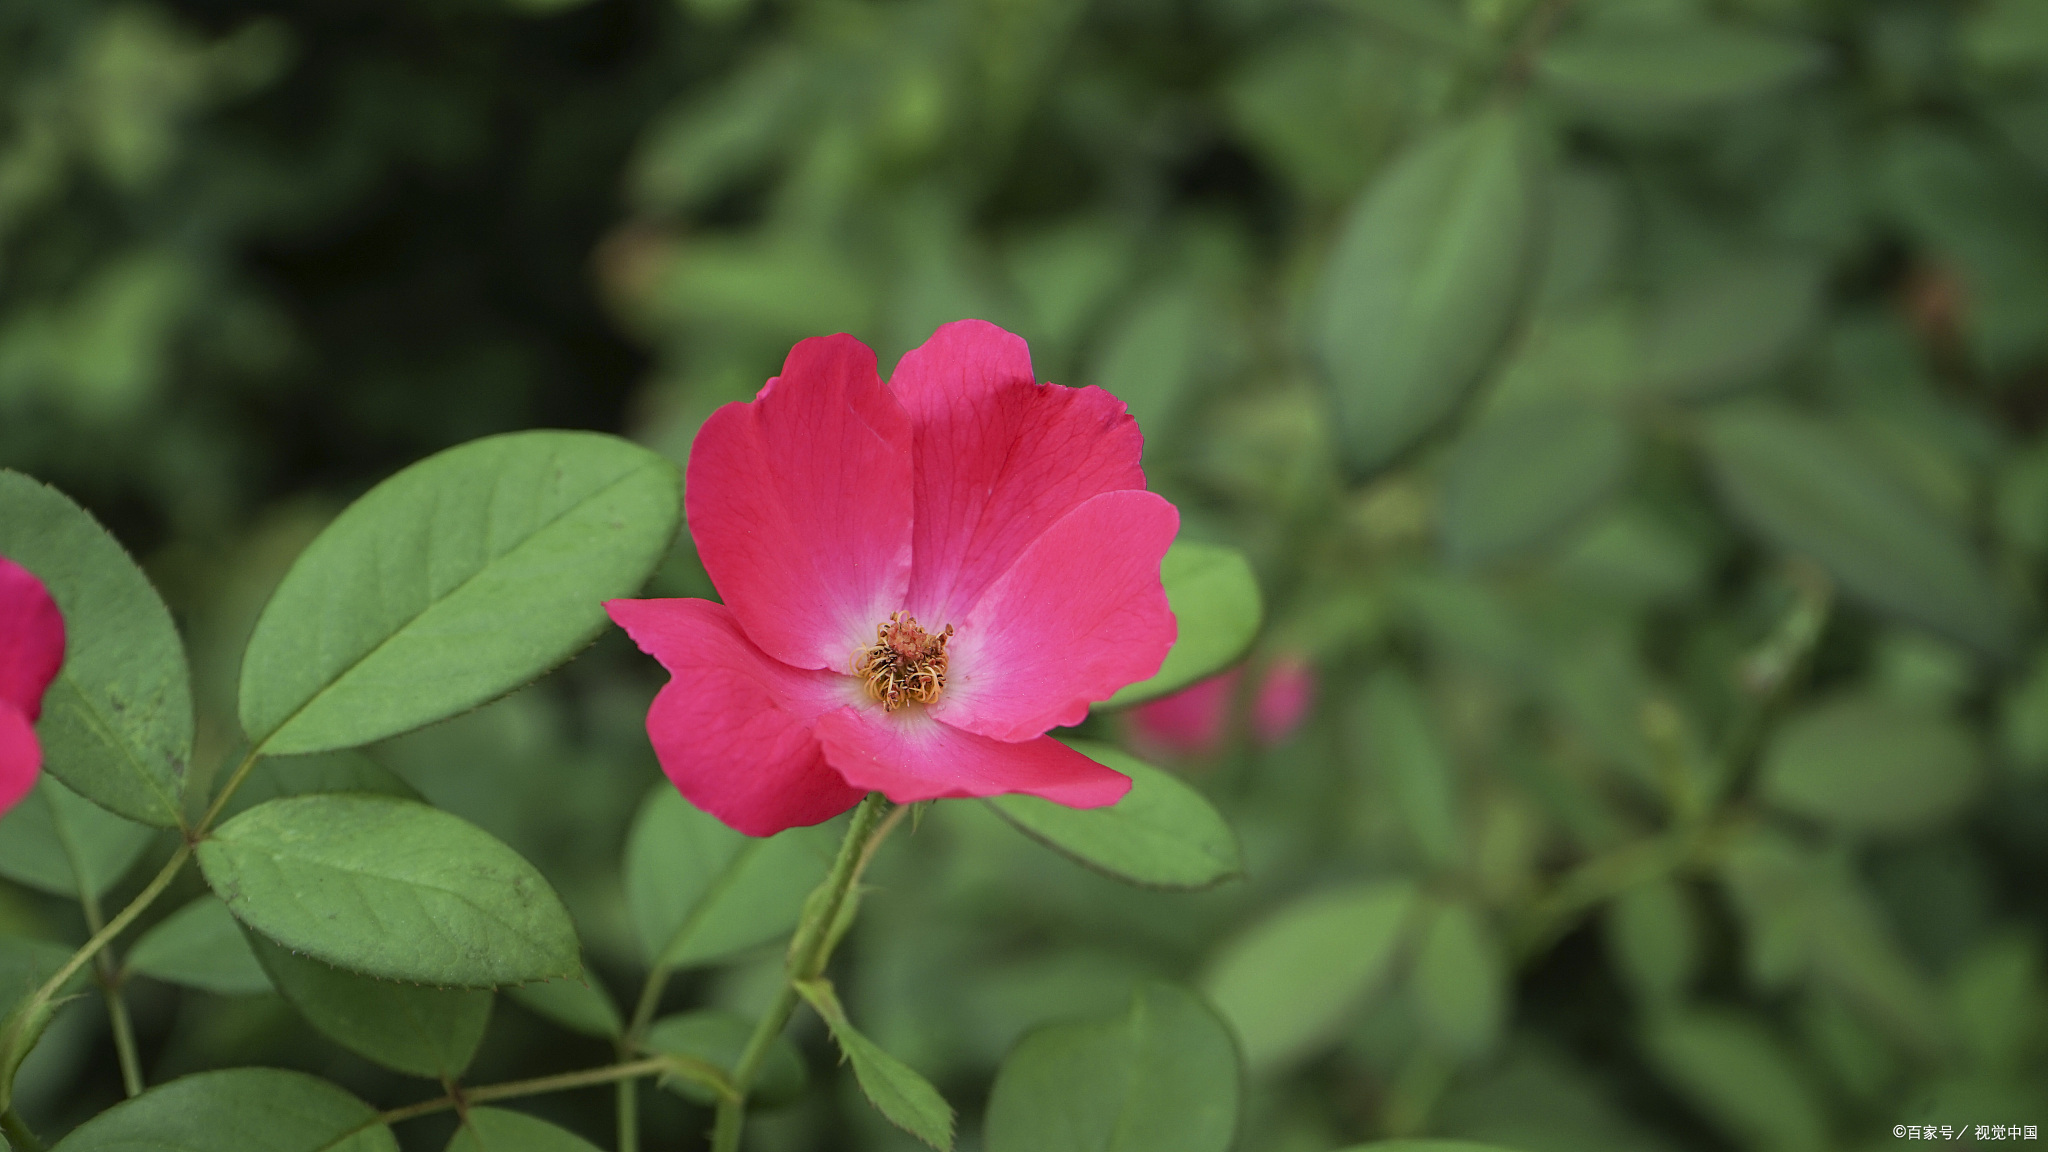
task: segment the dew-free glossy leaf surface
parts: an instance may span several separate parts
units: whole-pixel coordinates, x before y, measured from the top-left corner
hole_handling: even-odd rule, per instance
[[[1330,256],[1313,324],[1313,343],[1334,397],[1340,443],[1354,471],[1377,469],[1450,415],[1491,365],[1531,290],[1540,226],[1534,189],[1539,178],[1528,156],[1521,123],[1509,110],[1491,110],[1432,135],[1400,157],[1362,194]]]
[[[271,981],[251,950],[241,926],[218,898],[207,894],[192,901],[144,933],[124,959],[129,971],[172,983],[227,995],[260,993],[271,989]]]
[[[673,1015],[654,1022],[645,1041],[652,1051],[701,1060],[731,1074],[744,1051],[754,1027],[754,1021],[732,1012],[710,1009]],[[808,1080],[807,1071],[794,1045],[784,1033],[773,1042],[747,1097],[750,1106],[773,1106],[790,1102],[802,1096]],[[702,1104],[716,1104],[716,1096],[708,1087],[680,1076],[664,1080],[665,1085]]]
[[[951,1152],[955,1119],[952,1109],[926,1079],[873,1043],[851,1025],[829,981],[811,981],[798,984],[799,992],[822,1016],[851,1066],[863,1093],[887,1119],[941,1152]]]
[[[0,553],[26,568],[44,583],[64,616],[67,643],[64,667],[46,694],[37,730],[44,754],[44,768],[90,800],[134,820],[166,828],[178,825],[180,796],[193,748],[194,717],[186,656],[167,608],[125,550],[91,516],[62,494],[16,472],[0,469]]]
[[[579,969],[579,947],[570,918],[544,877],[508,847],[461,819],[413,801],[366,794],[325,794],[272,800],[222,825],[197,851],[206,880],[240,921],[293,950],[374,977],[446,986],[487,987],[570,975]]]
[[[239,1068],[194,1074],[163,1084],[99,1114],[72,1132],[52,1152],[399,1152],[389,1127],[375,1123],[376,1111],[337,1086],[303,1073],[265,1068]]]
[[[627,840],[625,875],[628,906],[650,962],[679,966],[714,962],[787,934],[795,925],[804,900],[824,877],[832,849],[814,828],[795,828],[761,840],[743,835],[691,805],[669,785],[662,784],[644,802]]]
[[[524,1007],[574,1031],[602,1039],[615,1038],[623,1032],[624,1022],[610,994],[587,971],[583,976],[526,984],[505,989],[507,996]]]
[[[1385,983],[1400,952],[1417,905],[1416,889],[1406,880],[1352,885],[1303,897],[1260,922],[1225,945],[1209,968],[1202,988],[1238,1036],[1247,1068],[1257,1073],[1302,1057],[1333,1038],[1348,1024],[1350,1014]]]
[[[77,795],[52,776],[44,775],[27,797],[0,818],[0,876],[61,896],[102,895],[133,866],[154,836],[154,829],[115,815]]]
[[[1945,716],[1877,697],[1851,696],[1820,704],[1786,720],[1774,734],[1765,755],[1760,792],[1773,806],[1853,832],[1896,835],[1931,829],[1955,817],[1974,797],[1981,781],[1981,753],[1968,730]]]
[[[1069,747],[1132,778],[1132,789],[1115,805],[1094,809],[1075,809],[1033,796],[1009,795],[992,798],[987,802],[1022,831],[1083,864],[1134,884],[1178,890],[1204,889],[1241,872],[1242,863],[1236,837],[1224,819],[1200,793],[1171,774],[1143,762],[1106,743],[1070,739]]]
[[[1259,629],[1263,612],[1262,596],[1249,564],[1238,550],[1222,546],[1182,540],[1172,544],[1162,562],[1162,580],[1179,629],[1176,642],[1156,675],[1125,687],[1098,707],[1118,708],[1170,694],[1227,666],[1242,655]]]
[[[604,627],[603,600],[635,593],[664,555],[678,523],[679,487],[674,465],[641,447],[594,433],[541,431],[490,437],[444,451],[387,479],[344,511],[299,557],[266,607],[250,640],[242,668],[240,717],[251,740],[271,753],[313,752],[368,743],[474,707],[535,678],[574,654]]]
[[[393,1070],[436,1080],[459,1078],[472,1060],[489,1020],[494,994],[490,990],[437,988],[373,979],[304,957],[253,934],[247,942],[278,991],[318,1031],[352,1051]]]
[[[526,1114],[497,1108],[480,1107],[469,1109],[461,1126],[446,1147],[447,1152],[599,1152],[597,1146],[562,1128]]]
[[[1884,611],[1933,628],[1987,652],[2004,654],[2018,641],[2016,615],[1986,566],[1957,527],[1929,509],[1907,482],[1840,427],[1776,407],[1757,407],[1723,412],[1707,423],[1703,446],[1721,491],[1734,512],[1780,548],[1817,560],[1851,594]]]
[[[1111,1018],[1049,1025],[1027,1036],[1003,1063],[990,1100],[986,1133],[988,1152],[1228,1152],[1237,1134],[1241,1078],[1237,1053],[1228,1028],[1199,997],[1177,986],[1154,982],[1139,988],[1127,1010]]]

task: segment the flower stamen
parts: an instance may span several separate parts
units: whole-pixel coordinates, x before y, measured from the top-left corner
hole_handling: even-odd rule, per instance
[[[903,611],[897,611],[884,623],[877,626],[876,642],[854,655],[853,673],[863,678],[868,694],[891,713],[914,702],[930,705],[938,700],[945,686],[948,663],[946,644],[955,629],[949,624],[939,633],[929,633]]]

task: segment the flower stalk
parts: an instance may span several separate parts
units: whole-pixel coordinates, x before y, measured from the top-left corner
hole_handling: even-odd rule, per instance
[[[719,1101],[712,1138],[712,1152],[739,1152],[747,1097],[773,1042],[782,1034],[800,1001],[797,984],[820,977],[845,926],[838,921],[877,843],[897,821],[886,818],[890,803],[879,791],[867,795],[857,806],[829,874],[806,903],[804,913],[790,941],[784,983],[748,1041],[732,1075],[733,1094]]]

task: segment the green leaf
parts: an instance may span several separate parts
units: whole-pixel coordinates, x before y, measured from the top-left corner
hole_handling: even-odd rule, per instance
[[[1053,1024],[1031,1034],[1004,1060],[990,1098],[986,1134],[988,1152],[1227,1152],[1237,1136],[1241,1088],[1238,1056],[1229,1029],[1199,997],[1175,985],[1153,982],[1138,989],[1127,1010],[1105,1019]]]
[[[1850,593],[1880,609],[1931,628],[1993,654],[2008,654],[2017,639],[2017,615],[1957,526],[1926,507],[1910,481],[1839,427],[1776,407],[1753,407],[1719,412],[1707,422],[1702,444],[1724,497],[1736,513],[1782,549],[1807,555],[1825,567]]]
[[[35,1047],[59,1010],[76,994],[67,998],[36,999],[32,997],[20,999],[0,1021],[0,1112],[12,1108],[16,1080],[23,1062]]]
[[[1132,787],[1122,800],[1110,807],[1084,810],[1021,794],[994,797],[987,802],[1020,830],[1090,868],[1144,886],[1187,891],[1208,888],[1243,871],[1238,842],[1226,821],[1201,794],[1169,773],[1134,758],[1109,744],[1069,739],[1069,747],[1132,778]]]
[[[655,1022],[646,1036],[646,1046],[655,1052],[699,1060],[731,1075],[755,1029],[752,1021],[734,1013],[712,1009],[669,1016]],[[793,1043],[785,1033],[773,1041],[748,1095],[748,1106],[771,1107],[800,1099],[807,1085],[808,1073]],[[717,1103],[717,1095],[707,1086],[680,1076],[665,1079],[663,1084],[698,1102],[709,1105]]]
[[[1491,367],[1531,292],[1540,230],[1535,189],[1537,179],[1519,118],[1507,110],[1491,110],[1438,133],[1398,158],[1358,202],[1330,258],[1313,322],[1314,347],[1333,389],[1340,441],[1354,470],[1378,469],[1449,416]]]
[[[813,828],[792,829],[762,840],[745,836],[691,805],[668,784],[661,784],[644,802],[628,837],[624,878],[629,910],[651,963],[672,966],[700,965],[719,961],[787,934],[795,925],[805,899],[824,877],[831,849]]]
[[[1406,674],[1392,667],[1375,674],[1365,687],[1360,717],[1368,760],[1390,785],[1408,831],[1427,862],[1440,869],[1456,868],[1466,856],[1458,810],[1457,787],[1453,767],[1419,690]]]
[[[278,991],[315,1029],[350,1050],[390,1069],[435,1080],[459,1079],[472,1060],[488,1023],[494,995],[490,990],[446,989],[376,980],[292,952],[253,933],[247,942]]]
[[[102,895],[130,869],[154,836],[154,829],[114,815],[78,796],[51,775],[44,775],[27,797],[0,818],[0,876],[59,896]]]
[[[1244,653],[1259,629],[1263,612],[1261,594],[1249,563],[1234,548],[1177,539],[1162,561],[1162,579],[1178,628],[1178,636],[1159,672],[1149,679],[1123,687],[1099,708],[1119,708],[1167,695],[1225,668]]]
[[[1558,36],[1538,56],[1537,72],[1550,86],[1587,104],[1633,112],[1682,110],[1763,96],[1815,73],[1824,61],[1820,50],[1809,42],[1744,27],[1687,23],[1624,25],[1618,22]]]
[[[1648,318],[1641,336],[1639,386],[1657,395],[1703,397],[1753,380],[1779,365],[1813,327],[1821,307],[1825,266],[1816,260],[1793,254],[1735,261],[1683,283],[1661,300]]]
[[[1799,1066],[1760,1024],[1735,1014],[1696,1012],[1663,1017],[1646,1037],[1649,1053],[1671,1082],[1743,1146],[1772,1148],[1790,1152],[1815,1152],[1828,1145],[1825,1117]]]
[[[239,1068],[198,1073],[163,1084],[91,1118],[58,1144],[52,1152],[399,1152],[389,1127],[377,1122],[375,1110],[335,1085],[300,1072],[263,1068]]]
[[[1700,932],[1694,906],[1685,889],[1670,879],[1656,879],[1630,888],[1608,905],[1603,922],[1607,946],[1616,967],[1645,1002],[1659,1007],[1676,1003],[1690,987],[1700,963]]]
[[[797,982],[796,988],[825,1021],[848,1061],[864,1094],[887,1119],[941,1152],[949,1152],[953,1145],[955,1117],[951,1108],[927,1080],[868,1040],[850,1024],[829,980]]]
[[[511,849],[461,819],[419,803],[371,794],[328,794],[275,799],[230,820],[199,846],[197,855],[208,883],[241,922],[294,951],[377,978],[450,986],[487,987],[572,975],[579,970],[579,947],[570,917],[545,879]]]
[[[1387,983],[1419,905],[1414,884],[1400,880],[1357,884],[1300,898],[1226,944],[1210,966],[1202,988],[1237,1034],[1247,1067],[1257,1075],[1308,1055],[1340,1034],[1348,1026],[1350,1014]]]
[[[1480,564],[1525,553],[1556,539],[1592,512],[1624,481],[1633,451],[1632,435],[1617,411],[1597,404],[1562,402],[1507,409],[1480,420],[1461,436],[1443,481],[1443,532],[1447,555],[1455,564]]]
[[[1469,1062],[1490,1053],[1497,1045],[1504,1027],[1508,997],[1506,960],[1496,936],[1478,911],[1465,903],[1440,904],[1422,931],[1410,979],[1411,1000],[1423,1031],[1439,1049]]]
[[[20,1000],[41,986],[68,961],[72,950],[49,941],[14,935],[0,935],[0,1006],[11,1010]],[[83,987],[87,978],[86,971],[82,968],[67,985],[66,992],[74,992]]]
[[[623,1034],[624,1022],[610,995],[587,971],[579,978],[559,979],[516,986],[505,989],[507,995],[522,1006],[573,1031],[602,1039],[614,1039]]]
[[[1980,751],[1970,731],[1944,716],[1888,698],[1852,696],[1825,702],[1788,719],[1773,737],[1763,759],[1761,795],[1776,807],[1854,832],[1885,835],[1909,834],[1936,827],[1956,817],[1974,798],[1981,780]]]
[[[27,568],[45,584],[64,616],[67,646],[64,668],[47,693],[37,730],[44,753],[44,767],[80,794],[115,813],[162,828],[179,824],[180,794],[193,749],[194,715],[185,653],[163,601],[118,542],[69,498],[18,473],[0,469],[0,553]]]
[[[401,777],[359,750],[343,750],[334,752],[264,758],[257,763],[223,809],[224,820],[266,801],[280,797],[329,793],[373,793],[415,800],[423,797]]]
[[[461,1126],[446,1147],[446,1152],[600,1152],[597,1146],[562,1128],[523,1113],[487,1107],[467,1109]]]
[[[261,993],[271,989],[271,982],[254,955],[240,925],[219,899],[207,894],[194,900],[144,933],[128,954],[124,963],[129,971],[172,983],[226,995]]]
[[[442,452],[384,481],[345,510],[300,556],[262,612],[242,662],[240,717],[251,741],[268,754],[321,751],[364,744],[473,708],[542,675],[586,645],[604,626],[603,600],[635,593],[665,554],[678,523],[679,487],[674,465],[641,447],[594,433],[540,431],[490,437]]]

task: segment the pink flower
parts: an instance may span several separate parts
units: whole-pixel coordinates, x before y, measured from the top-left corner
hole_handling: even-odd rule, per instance
[[[1205,755],[1215,751],[1222,741],[1231,704],[1243,675],[1243,668],[1239,667],[1133,709],[1130,714],[1140,742],[1182,755]],[[1267,667],[1252,702],[1252,733],[1263,746],[1279,744],[1299,725],[1313,701],[1316,681],[1312,667],[1299,656],[1282,656]]]
[[[1122,403],[1103,391],[1036,384],[1023,340],[983,321],[958,321],[906,355],[885,387],[870,349],[845,334],[802,341],[753,401],[719,408],[696,436],[688,469],[685,512],[701,558],[724,603],[689,599],[609,601],[608,612],[672,677],[649,710],[649,736],[666,773],[686,798],[740,831],[757,836],[828,819],[875,790],[898,802],[1025,792],[1083,809],[1115,803],[1130,781],[1044,734],[1084,718],[1091,703],[1156,672],[1177,635],[1158,572],[1179,524],[1172,504],[1144,490],[1140,431]]]
[[[43,695],[63,664],[66,632],[61,614],[43,584],[24,568],[0,556],[0,813],[10,809],[32,789],[41,767],[41,751],[33,727],[40,714]]]

